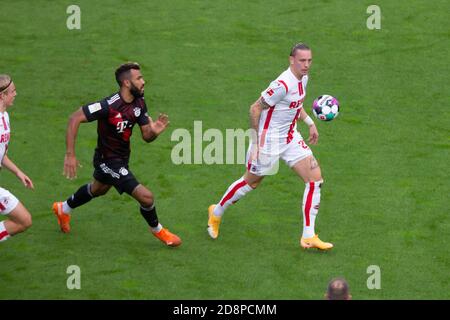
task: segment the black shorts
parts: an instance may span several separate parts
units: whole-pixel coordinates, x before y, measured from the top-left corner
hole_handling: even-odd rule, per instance
[[[98,181],[104,184],[114,186],[120,195],[124,192],[131,194],[134,190],[139,184],[137,180],[129,169],[128,167],[128,163],[123,161],[98,161],[94,160],[94,170],[93,177]]]

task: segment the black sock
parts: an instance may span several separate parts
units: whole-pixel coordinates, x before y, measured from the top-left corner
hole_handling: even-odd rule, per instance
[[[140,211],[142,215],[147,222],[150,227],[155,228],[157,227],[159,223],[158,218],[156,212],[156,208],[153,204],[152,207],[150,207],[146,208],[141,206],[140,209]]]
[[[74,209],[90,201],[93,197],[90,190],[90,184],[86,184],[86,185],[81,186],[72,196],[67,199],[67,204],[73,209]]]

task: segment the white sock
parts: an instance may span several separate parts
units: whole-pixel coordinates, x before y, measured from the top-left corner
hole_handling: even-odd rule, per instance
[[[249,192],[253,190],[247,183],[243,178],[241,178],[231,184],[218,204],[214,207],[214,215],[220,217],[221,217],[226,209],[232,204],[233,204],[243,197]]]
[[[151,229],[153,233],[157,233],[163,228],[161,224],[159,223],[158,222],[158,226],[153,228],[152,226]]]
[[[10,238],[10,236],[4,224],[4,221],[3,221],[1,222],[0,223],[0,242],[5,241],[9,238]]]
[[[67,201],[64,201],[62,207],[63,205],[63,212],[67,214],[70,214],[72,210],[72,209],[67,203]]]
[[[302,206],[303,216],[303,238],[311,238],[316,234],[314,229],[315,225],[315,220],[318,213],[320,202],[321,190],[321,186],[324,181],[318,181],[306,183],[304,193]]]

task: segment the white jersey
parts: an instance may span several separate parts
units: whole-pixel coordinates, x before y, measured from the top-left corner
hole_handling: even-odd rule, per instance
[[[10,129],[9,116],[7,112],[6,111],[4,112],[0,112],[0,167],[6,152],[7,154],[8,145],[10,138]]]
[[[282,151],[292,140],[297,127],[297,121],[300,115],[306,93],[306,87],[308,80],[308,76],[304,75],[300,81],[289,68],[282,73],[270,84],[268,88],[261,93],[261,96],[270,107],[262,111],[259,123],[259,132],[258,132],[260,148],[273,148],[274,145]]]
[[[0,112],[0,168],[4,157],[7,152],[9,140],[10,140],[10,133],[9,116],[7,112]],[[17,198],[7,190],[0,187],[0,215],[7,215],[15,209],[19,202]],[[1,234],[0,237],[1,240]]]

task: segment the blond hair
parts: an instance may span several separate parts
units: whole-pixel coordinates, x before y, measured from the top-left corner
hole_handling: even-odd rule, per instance
[[[0,74],[0,93],[3,93],[9,86],[12,82],[12,80],[10,76],[6,74]]]
[[[290,56],[295,56],[297,50],[311,50],[309,46],[304,43],[296,43],[291,49]]]

